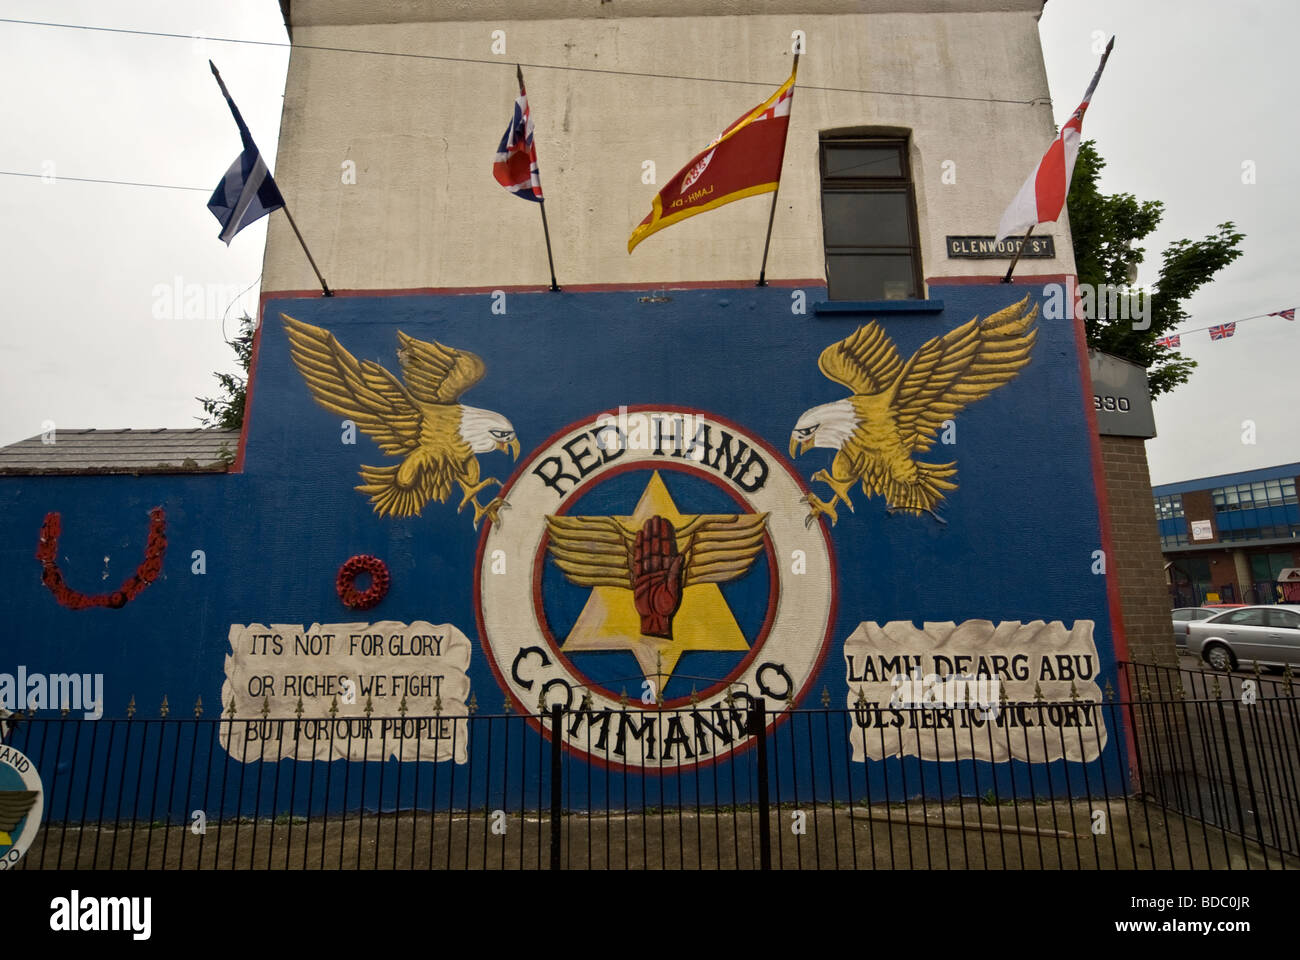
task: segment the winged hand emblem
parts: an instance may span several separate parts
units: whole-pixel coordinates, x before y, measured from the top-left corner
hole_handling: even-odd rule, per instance
[[[352,420],[386,455],[402,458],[399,464],[376,467],[363,465],[359,471],[364,483],[355,488],[367,495],[378,515],[417,516],[429,501],[447,502],[455,484],[461,491],[458,513],[471,504],[475,530],[482,518],[494,523],[505,503],[498,497],[481,506],[477,494],[500,481],[493,477],[481,478],[477,454],[508,450],[518,457],[519,443],[512,425],[502,414],[460,403],[459,398],[483,378],[486,368],[480,356],[397,332],[402,381],[373,360],[357,361],[329,331],[281,314],[289,339],[291,356],[318,405]]]
[[[956,489],[957,463],[931,464],[913,459],[931,448],[942,425],[955,413],[1013,379],[1028,362],[1038,330],[1031,328],[1039,309],[1026,297],[981,321],[978,317],[926,343],[905,363],[879,324],[873,321],[823,351],[817,364],[827,378],[848,388],[852,396],[807,410],[798,420],[789,441],[792,458],[816,446],[836,450],[830,470],[818,470],[810,480],[827,484],[832,495],[828,501],[809,493],[807,525],[824,515],[835,524],[839,502],[854,510],[849,491],[859,481],[865,496],[884,496],[889,512],[928,513],[941,521],[934,509],[948,491]]]
[[[681,604],[682,590],[697,584],[729,582],[746,574],[763,545],[768,513],[730,515],[699,515],[676,529],[670,520],[657,514],[646,519],[638,530],[613,516],[546,516],[550,554],[570,582],[583,587],[610,586],[632,590],[643,636],[671,638],[672,619]]]
[[[38,796],[38,791],[28,790],[0,790],[0,846],[12,845],[14,841],[11,835],[33,807]]]

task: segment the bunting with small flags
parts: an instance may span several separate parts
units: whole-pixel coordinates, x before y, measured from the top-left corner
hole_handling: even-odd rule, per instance
[[[1234,336],[1239,323],[1267,317],[1279,317],[1289,321],[1295,321],[1296,307],[1257,314],[1224,323],[1176,331],[1157,338],[1154,343],[1158,348],[1171,349],[1181,347],[1181,336],[1202,332],[1209,332],[1211,341],[1223,340]]]

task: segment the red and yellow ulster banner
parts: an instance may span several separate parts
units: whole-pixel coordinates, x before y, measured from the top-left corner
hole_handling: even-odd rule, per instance
[[[683,219],[740,199],[776,190],[780,177],[797,68],[797,60],[789,79],[768,99],[739,118],[670,180],[653,200],[652,211],[634,230],[628,241],[629,254],[646,237]]]

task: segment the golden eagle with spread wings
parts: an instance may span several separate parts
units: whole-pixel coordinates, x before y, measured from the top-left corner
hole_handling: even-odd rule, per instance
[[[702,515],[692,518],[678,530],[667,518],[657,515],[647,518],[640,529],[627,527],[619,518],[608,516],[547,516],[548,550],[570,583],[587,587],[610,586],[631,590],[644,636],[671,638],[671,619],[680,606],[682,590],[698,584],[728,582],[746,574],[763,545],[768,513],[730,515]]]
[[[434,342],[419,341],[398,330],[398,356],[404,383],[375,361],[357,361],[329,331],[281,314],[289,338],[291,358],[320,406],[348,418],[375,441],[384,454],[402,457],[401,464],[381,467],[361,466],[360,475],[365,482],[355,488],[367,495],[379,515],[417,516],[428,501],[446,502],[455,483],[463,493],[457,513],[470,503],[474,509],[474,529],[483,517],[495,522],[504,503],[499,497],[481,507],[476,495],[489,485],[501,483],[495,477],[481,478],[476,454],[510,450],[517,460],[520,446],[512,424],[501,414],[459,403],[458,399],[484,377],[486,367],[479,356]]]
[[[924,344],[905,364],[880,325],[873,321],[823,351],[817,364],[824,375],[852,391],[852,396],[807,410],[798,420],[789,441],[792,458],[815,446],[836,450],[829,472],[820,470],[810,479],[828,484],[834,496],[827,502],[810,493],[805,499],[811,509],[806,524],[825,514],[835,524],[837,501],[854,510],[848,495],[853,484],[860,481],[866,496],[884,496],[889,512],[928,513],[943,522],[933,510],[946,492],[956,488],[957,463],[929,464],[912,459],[931,448],[941,427],[953,414],[1013,379],[1028,362],[1038,330],[1030,328],[1039,311],[1026,297],[981,321],[977,318]]]
[[[0,845],[8,846],[14,843],[12,834],[34,806],[40,792],[32,790],[0,790]]]

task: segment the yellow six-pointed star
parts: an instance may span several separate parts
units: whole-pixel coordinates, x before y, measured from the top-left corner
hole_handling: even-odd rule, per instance
[[[644,675],[661,691],[671,677],[682,654],[690,650],[745,651],[750,647],[718,584],[746,575],[764,542],[768,514],[684,514],[680,512],[658,473],[654,471],[631,516],[547,516],[550,555],[572,583],[593,588],[590,597],[562,645],[563,652],[622,651],[633,653]],[[672,545],[657,545],[662,562],[650,560],[653,551],[645,531],[666,529],[655,518],[668,522]],[[665,594],[680,602],[674,611],[647,614],[652,592],[663,602]],[[660,635],[647,635],[646,623],[666,620],[672,625]]]

